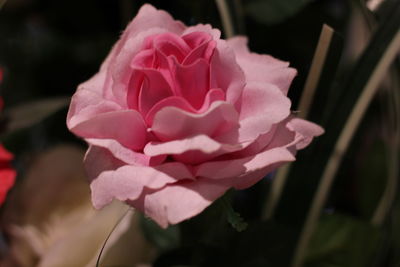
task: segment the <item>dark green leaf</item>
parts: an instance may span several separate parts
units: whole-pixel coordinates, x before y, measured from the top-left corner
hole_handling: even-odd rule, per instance
[[[259,22],[265,24],[269,25],[276,24],[281,22],[300,11],[310,0],[255,0],[244,2],[245,6],[245,10],[248,15],[252,17]]]
[[[159,249],[162,251],[171,250],[175,248],[179,245],[180,239],[180,232],[178,226],[169,226],[166,230],[157,225],[155,222],[148,218],[142,216],[140,223],[145,236],[145,237]]]
[[[367,223],[352,218],[344,215],[333,214],[335,215],[323,215],[320,220],[311,242],[306,260],[306,266],[309,267],[313,266],[318,267],[338,266],[343,267],[362,267],[366,266],[374,259],[374,255],[379,247],[381,239],[381,234],[380,230]]]

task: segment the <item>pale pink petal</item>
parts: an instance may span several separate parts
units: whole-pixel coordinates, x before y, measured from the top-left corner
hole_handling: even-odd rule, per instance
[[[70,105],[67,117],[67,125],[69,129],[73,128],[77,125],[90,119],[100,114],[121,110],[121,107],[117,104],[115,102],[106,100],[98,93],[94,91],[81,87],[73,96]]]
[[[85,171],[89,181],[90,182],[96,178],[104,171],[115,170],[127,164],[113,156],[111,152],[106,148],[90,145],[85,155],[84,160]]]
[[[198,136],[189,137],[185,139],[179,140],[175,140],[167,142],[162,143],[158,142],[150,142],[146,145],[144,149],[144,153],[149,156],[170,155],[174,155],[174,159],[184,163],[197,164],[211,159],[223,154],[230,153],[242,149],[244,145],[240,144],[233,145],[227,144],[222,144],[217,142],[209,137],[205,135],[196,135]]]
[[[225,99],[225,94],[221,89],[217,88],[215,89],[210,89],[207,93],[202,106],[198,111],[197,109],[197,113],[203,113],[207,111],[212,103],[216,101],[224,101]]]
[[[197,24],[197,25],[186,28],[182,33],[182,37],[183,36],[196,32],[204,32],[212,36],[213,40],[219,40],[221,35],[221,31],[215,28],[212,28],[212,26],[208,24]]]
[[[274,124],[284,120],[290,113],[291,102],[277,87],[271,84],[253,82],[248,84],[247,84],[243,92],[241,100],[240,121],[240,126],[238,131],[233,130],[223,135],[216,137],[217,142],[230,143],[253,141],[259,136],[268,132]]]
[[[71,131],[76,134],[85,138],[106,139],[113,139],[117,141],[128,148],[135,150],[139,150],[144,147],[147,137],[146,127],[141,116],[137,111],[131,110],[123,110],[100,114],[90,119],[77,124],[70,128]]]
[[[225,91],[226,95],[226,99],[229,103],[234,104],[238,101],[242,93],[243,88],[246,82],[244,74],[242,70],[238,64],[237,64],[234,52],[228,45],[225,40],[218,40],[217,45],[210,63],[210,83],[211,81],[210,88],[219,88]]]
[[[211,137],[222,133],[232,128],[237,126],[238,119],[238,115],[235,109],[231,104],[225,102],[217,101],[212,103],[208,111],[201,114],[193,114],[174,107],[165,107],[156,113],[151,130],[160,140],[165,141],[180,139],[195,135],[202,134],[207,135]]]
[[[110,203],[114,198],[122,201],[135,200],[140,196],[144,188],[157,189],[161,188],[168,184],[178,182],[176,181],[187,179],[191,180],[193,178],[190,172],[186,169],[184,165],[175,163],[175,166],[168,165],[164,168],[170,173],[164,172],[162,165],[157,168],[138,166],[123,166],[115,170],[105,171],[101,172],[97,178],[93,179],[90,185],[92,193],[92,201],[95,208],[101,208]],[[177,176],[170,176],[171,173]],[[171,170],[175,168],[177,170]]]
[[[172,96],[164,99],[155,104],[150,110],[147,114],[145,120],[147,124],[148,125],[152,125],[154,117],[157,113],[157,112],[166,107],[173,107],[193,113],[197,113],[197,112],[190,104],[187,100],[179,96]]]
[[[300,150],[304,148],[309,145],[314,137],[322,135],[324,132],[323,128],[311,122],[302,119],[296,118],[292,118],[287,124],[287,128],[292,131],[296,132],[296,135],[301,137],[301,139],[296,145],[296,149]]]
[[[156,28],[161,29],[165,32],[172,32],[176,34],[181,34],[186,27],[179,21],[174,20],[168,13],[162,10],[158,10],[148,4],[144,4],[140,9],[138,13],[134,18],[128,25],[121,37],[113,49],[113,53],[118,54],[127,41],[132,38],[136,37],[143,32]]]
[[[113,157],[119,160],[125,164],[131,165],[146,166],[160,165],[165,159],[165,157],[159,156],[154,157],[146,155],[141,152],[137,152],[123,146],[115,140],[109,139],[85,139],[91,146],[100,147],[106,149],[110,152]]]
[[[284,147],[279,147],[267,150],[255,155],[243,158],[230,160],[214,161],[207,162],[199,165],[196,169],[196,177],[205,177],[213,179],[217,179],[232,178],[259,170],[267,167],[267,166],[281,162],[287,162],[294,161],[295,159],[291,152]]]
[[[254,81],[271,83],[277,86],[286,95],[290,85],[297,72],[295,69],[288,67],[290,63],[279,60],[268,55],[262,55],[250,52],[247,47],[247,38],[243,37],[235,37],[228,40],[228,44],[233,48],[236,54],[238,63],[243,70],[246,76],[246,81],[249,82]]]
[[[285,163],[287,163],[287,161],[281,161],[276,163],[269,165],[266,167],[256,171],[248,173],[238,177],[233,178],[231,182],[236,189],[240,190],[245,189],[252,186],[258,182],[262,179],[267,175],[275,170]]]
[[[208,179],[201,179],[191,182],[184,182],[170,185],[162,189],[144,197],[144,212],[154,220],[162,227],[166,228],[170,224],[176,224],[182,221],[190,218],[200,213],[214,201],[225,193],[230,187],[222,182]]]

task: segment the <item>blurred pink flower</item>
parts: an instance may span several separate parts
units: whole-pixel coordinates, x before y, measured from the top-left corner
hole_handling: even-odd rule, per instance
[[[102,208],[114,199],[125,201],[145,213],[163,227],[180,222],[198,214],[230,188],[242,189],[251,186],[282,164],[295,160],[294,153],[309,144],[314,136],[322,134],[323,130],[317,125],[290,116],[290,100],[285,96],[296,73],[288,64],[267,55],[261,55],[249,52],[246,37],[237,37],[227,40],[220,39],[220,31],[208,25],[187,26],[175,20],[167,13],[145,4],[117,42],[95,76],[79,86],[72,99],[67,119],[68,128],[77,135],[85,139],[90,146],[84,161],[91,184],[92,202],[96,208]]]
[[[13,156],[10,152],[6,150],[2,144],[0,144],[0,205],[2,205],[5,200],[7,193],[11,188],[14,184],[16,175],[16,171],[12,168],[11,163]],[[0,66],[0,84],[2,83],[3,79],[3,70]],[[4,103],[2,98],[0,96],[0,113],[3,108]]]
[[[6,150],[2,144],[0,144],[0,205],[2,205],[5,200],[7,193],[14,184],[16,175],[16,172],[12,167],[10,163],[13,158],[12,154]]]

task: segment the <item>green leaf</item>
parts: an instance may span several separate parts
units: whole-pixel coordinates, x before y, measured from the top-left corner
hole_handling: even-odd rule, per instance
[[[160,226],[150,219],[143,216],[141,216],[140,220],[140,224],[143,231],[144,235],[148,241],[155,245],[160,251],[164,251],[171,250],[179,246],[180,240],[180,232],[178,226],[174,225],[175,226],[170,226],[166,229],[161,228]]]
[[[245,7],[245,12],[259,22],[265,24],[270,25],[279,23],[290,17],[294,15],[304,7],[311,0],[254,0],[252,1],[247,1],[244,3]]]
[[[348,267],[367,266],[374,258],[376,252],[380,245],[382,234],[379,229],[365,222],[343,215],[336,214],[332,215],[325,215],[321,217],[320,221],[311,241],[306,259],[305,267],[325,267],[332,266]]]
[[[241,232],[247,229],[248,225],[240,215],[239,213],[235,212],[231,204],[227,198],[227,194],[222,197],[222,202],[224,209],[225,214],[226,212],[227,220],[236,231]]]

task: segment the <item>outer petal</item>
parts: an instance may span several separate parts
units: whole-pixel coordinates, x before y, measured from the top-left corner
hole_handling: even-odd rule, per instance
[[[204,32],[210,34],[213,38],[213,40],[219,40],[221,35],[221,33],[219,29],[213,28],[212,27],[210,24],[198,24],[194,26],[192,26],[187,28],[183,31],[182,36],[190,34],[194,32]]]
[[[161,226],[165,228],[170,224],[176,224],[182,221],[190,218],[200,213],[214,201],[219,197],[223,195],[225,191],[229,189],[230,186],[222,182],[208,179],[200,179],[198,180],[173,184],[144,197],[144,212],[154,220]]]
[[[70,130],[75,127],[79,124],[88,120],[100,114],[110,112],[117,111],[121,109],[119,105],[114,102],[104,99],[98,92],[88,89],[85,87],[80,87],[77,91],[72,98],[67,117],[67,125]]]
[[[290,113],[290,100],[275,86],[271,84],[253,82],[246,85],[241,98],[241,106],[239,122],[240,126],[238,131],[232,130],[224,135],[219,136],[215,139],[224,143],[239,143],[249,141],[254,141],[259,136],[268,132],[274,124],[284,120]]]
[[[277,86],[286,94],[291,83],[297,72],[295,69],[288,67],[289,63],[278,60],[268,55],[260,55],[249,51],[247,47],[247,38],[243,37],[235,37],[228,40],[228,44],[232,47],[236,54],[238,63],[245,73],[246,81],[255,81],[272,83]]]
[[[111,155],[125,164],[131,165],[144,166],[156,165],[162,163],[164,157],[156,159],[156,157],[147,156],[141,152],[137,152],[123,146],[115,140],[109,139],[86,139],[87,142],[92,146],[103,148],[109,151]],[[95,164],[97,162],[92,162]]]
[[[146,127],[141,116],[137,111],[131,110],[122,110],[119,111],[104,113],[90,119],[82,122],[70,128],[71,131],[77,135],[87,138],[113,139],[116,140],[123,145],[134,150],[139,150],[143,148],[146,141]]]
[[[207,135],[211,137],[222,133],[231,129],[232,128],[237,126],[238,115],[234,107],[228,103],[220,101],[217,101],[212,103],[208,111],[202,114],[193,114],[174,107],[166,107],[162,109],[155,115],[152,127],[152,131],[163,141],[182,139],[191,136],[201,134]]]
[[[177,182],[178,180],[189,179],[193,179],[191,172],[182,164],[176,162],[174,163],[169,163],[152,168],[153,167],[131,166],[123,166],[115,170],[104,171],[95,179],[91,183],[92,199],[93,205],[97,208],[101,208],[110,203],[115,198],[122,201],[135,200],[140,196],[144,188],[157,189],[161,188],[168,184]]]
[[[271,149],[267,150],[255,155],[239,159],[228,160],[214,161],[204,163],[198,166],[195,171],[196,176],[201,177],[205,177],[214,179],[234,178],[246,174],[257,171],[266,167],[270,165],[275,164],[281,162],[288,162],[296,160],[293,155],[289,150],[284,147],[278,147]]]
[[[322,135],[324,132],[323,128],[311,122],[301,119],[297,118],[293,118],[287,123],[286,127],[290,130],[296,132],[296,136],[301,140],[296,144],[296,149],[300,150],[304,148],[309,145],[314,137]]]
[[[145,154],[150,156],[167,155],[174,155],[174,158],[181,162],[193,164],[197,164],[211,159],[224,154],[233,152],[241,149],[245,146],[242,144],[231,145],[229,144],[222,144],[217,142],[209,137],[205,135],[196,135],[198,136],[189,137],[185,139],[171,141],[162,143],[158,142],[151,142],[146,145],[144,149]]]

